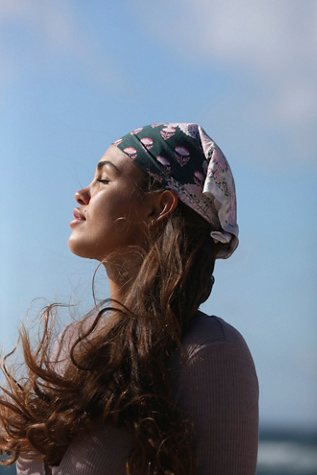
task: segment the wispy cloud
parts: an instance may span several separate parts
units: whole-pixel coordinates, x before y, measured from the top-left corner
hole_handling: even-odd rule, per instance
[[[296,138],[297,144],[303,154],[303,147],[299,136],[303,133],[302,140],[306,145],[308,155],[312,157],[317,146],[316,139],[311,138],[311,148],[308,144],[307,131],[316,126],[317,110],[317,2],[313,0],[302,2],[295,0],[198,0],[182,0],[151,2],[144,0],[136,0],[133,4],[138,6],[137,16],[142,18],[147,30],[173,51],[197,65],[202,64],[222,66],[242,71],[252,76],[263,93],[262,97],[254,97],[253,108],[262,112],[256,115],[260,125],[269,124],[273,128]],[[248,99],[252,101],[251,93]]]
[[[117,66],[109,58],[106,51],[102,49],[92,31],[88,31],[86,26],[84,31],[79,28],[80,21],[77,10],[71,8],[71,3],[58,1],[50,2],[44,2],[40,0],[2,0],[0,4],[0,35],[2,46],[0,53],[0,84],[6,83],[9,79],[24,74],[33,69],[41,71],[56,72],[67,64],[69,68],[77,71],[99,85],[112,85],[121,83],[120,76],[117,71]]]

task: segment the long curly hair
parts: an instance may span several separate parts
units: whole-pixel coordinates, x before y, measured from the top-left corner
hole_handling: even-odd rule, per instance
[[[212,288],[216,246],[210,236],[211,227],[207,222],[180,201],[177,207],[159,228],[148,232],[146,251],[140,249],[140,268],[123,302],[107,300],[90,312],[90,316],[76,323],[76,331],[72,336],[68,356],[62,367],[52,360],[50,353],[52,337],[52,319],[56,306],[51,304],[43,312],[44,329],[38,346],[34,351],[27,331],[23,328],[20,335],[27,375],[19,378],[2,362],[6,383],[0,398],[0,448],[9,456],[2,464],[12,464],[19,456],[40,460],[49,465],[58,465],[71,441],[78,435],[89,430],[96,420],[125,427],[134,436],[135,446],[128,456],[125,469],[129,475],[158,474],[180,475],[185,473],[192,475],[196,474],[192,443],[192,424],[173,400],[173,384],[175,377],[174,352],[181,352],[181,340],[188,323],[195,315],[200,304],[208,298]],[[140,186],[139,192],[145,194],[159,191],[159,186],[151,178]]]

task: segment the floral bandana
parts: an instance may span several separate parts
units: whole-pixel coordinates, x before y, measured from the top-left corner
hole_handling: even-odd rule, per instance
[[[217,254],[217,258],[228,258],[238,246],[238,226],[236,222],[236,199],[234,182],[230,167],[225,157],[220,149],[198,124],[187,123],[171,123],[169,124],[155,124],[136,129],[113,143],[142,169],[156,179],[164,188],[169,189],[176,193],[181,201],[194,210],[210,223],[212,227],[211,237],[217,242],[222,243]]]

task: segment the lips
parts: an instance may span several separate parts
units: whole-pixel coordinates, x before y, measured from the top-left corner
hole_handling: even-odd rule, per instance
[[[86,220],[82,212],[77,208],[75,208],[73,212],[73,215],[75,219],[71,221],[70,226],[72,227],[77,224]]]
[[[77,208],[75,208],[73,212],[73,216],[74,216],[76,220],[85,221],[85,218],[81,211]]]

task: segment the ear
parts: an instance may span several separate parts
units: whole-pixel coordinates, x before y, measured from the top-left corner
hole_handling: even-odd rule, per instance
[[[151,202],[151,211],[148,216],[148,221],[152,224],[157,224],[161,222],[170,214],[174,211],[178,204],[178,197],[175,193],[170,190],[165,190],[156,194],[155,191],[150,198]]]

